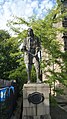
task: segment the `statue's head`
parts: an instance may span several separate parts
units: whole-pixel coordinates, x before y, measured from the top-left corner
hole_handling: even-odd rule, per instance
[[[28,36],[34,36],[34,34],[32,28],[28,28]]]

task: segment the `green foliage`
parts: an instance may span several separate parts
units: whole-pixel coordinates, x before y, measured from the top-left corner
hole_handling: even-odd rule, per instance
[[[3,30],[0,30],[0,42],[3,41],[4,41],[9,38],[10,38],[10,36],[8,32]]]
[[[50,97],[50,104],[54,107],[55,107],[57,106],[57,102],[55,98],[55,97],[50,95],[49,99]]]
[[[23,88],[22,87],[25,81],[26,83],[27,79],[27,74],[25,70],[25,66],[24,64],[23,57],[22,53],[19,48],[20,44],[20,40],[19,42],[17,37],[10,37],[9,33],[8,33],[5,31],[1,30],[0,33],[1,37],[0,38],[0,79],[12,80],[16,80],[18,85],[19,85],[19,90]]]
[[[2,30],[0,30],[0,78],[6,78],[4,76],[6,71],[8,62],[6,62],[7,58],[9,61],[9,54],[8,51],[9,53],[8,49],[10,49],[7,47],[10,47],[6,45],[6,42],[8,38],[10,38],[9,32],[8,34],[6,31]],[[7,77],[7,74],[6,75]]]

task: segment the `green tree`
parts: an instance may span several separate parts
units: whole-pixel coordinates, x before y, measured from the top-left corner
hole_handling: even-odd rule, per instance
[[[22,53],[19,48],[20,43],[21,42],[17,40],[19,39],[15,37],[11,37],[8,32],[4,31],[5,30],[0,30],[0,37],[1,35],[0,40],[0,79],[11,80],[16,80],[18,85],[19,85],[19,89],[21,89],[24,82],[26,82],[27,79],[26,74],[25,67],[22,55]]]
[[[7,59],[6,55],[8,55],[7,51],[8,53],[8,49],[5,48],[5,44],[8,38],[9,40],[10,36],[8,32],[3,30],[0,30],[0,78],[5,78],[4,75],[7,67],[6,64],[6,57]]]

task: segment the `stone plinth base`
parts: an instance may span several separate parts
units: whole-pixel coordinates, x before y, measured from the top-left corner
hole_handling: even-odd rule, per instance
[[[23,89],[23,110],[22,119],[52,119],[50,118],[49,103],[49,86],[46,84],[24,84]],[[30,94],[35,93],[33,92],[38,92],[43,94],[44,98],[44,101],[39,104],[37,104],[37,105],[32,103],[31,101],[31,104],[28,100],[29,93]]]
[[[42,115],[40,116],[23,116],[22,119],[51,119],[50,115]]]

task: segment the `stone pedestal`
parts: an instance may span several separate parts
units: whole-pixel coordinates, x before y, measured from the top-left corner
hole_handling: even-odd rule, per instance
[[[23,110],[22,119],[51,119],[50,115],[49,106],[49,86],[46,84],[36,84],[30,83],[32,84],[24,84],[23,89]],[[38,92],[43,94],[44,98],[44,101],[39,104],[36,104],[38,105],[29,102],[28,99],[29,94],[35,93],[33,92]]]

